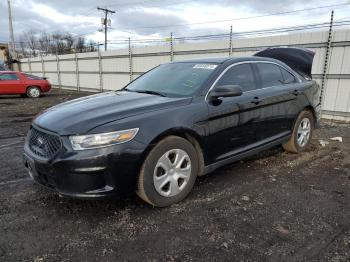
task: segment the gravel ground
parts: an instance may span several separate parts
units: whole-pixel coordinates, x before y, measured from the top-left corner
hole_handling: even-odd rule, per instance
[[[29,179],[22,162],[22,150],[24,137],[33,117],[42,109],[85,94],[65,91],[57,91],[39,99],[27,99],[16,97],[0,97],[0,261],[154,261],[186,261],[190,260],[229,261],[350,261],[350,125],[325,121],[315,133],[312,144],[306,153],[298,155],[284,152],[281,147],[276,147],[247,160],[231,164],[197,180],[193,191],[185,201],[167,208],[153,208],[139,200],[136,196],[100,201],[83,201],[63,198],[36,185]],[[330,141],[333,136],[343,136],[343,142]],[[330,142],[324,147],[320,147],[319,138]]]

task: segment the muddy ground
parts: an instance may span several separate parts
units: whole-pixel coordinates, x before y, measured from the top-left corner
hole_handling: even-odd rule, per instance
[[[153,208],[141,201],[136,196],[102,201],[82,201],[63,198],[36,185],[29,179],[22,163],[22,150],[24,137],[34,115],[41,109],[85,94],[56,92],[36,100],[17,97],[0,97],[0,261],[150,261],[190,261],[350,261],[350,125],[331,122],[323,123],[321,128],[315,132],[311,147],[305,153],[298,155],[286,153],[279,146],[250,159],[224,167],[207,176],[198,179],[193,191],[185,201],[167,208]],[[318,139],[328,139],[335,136],[343,136],[343,142],[330,141],[324,148],[320,146]]]

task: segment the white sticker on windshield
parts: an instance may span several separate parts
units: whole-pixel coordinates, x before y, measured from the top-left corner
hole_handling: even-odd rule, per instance
[[[202,69],[213,70],[218,66],[214,64],[197,64],[193,66],[193,68]]]

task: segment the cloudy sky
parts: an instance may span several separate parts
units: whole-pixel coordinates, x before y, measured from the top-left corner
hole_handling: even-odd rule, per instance
[[[231,24],[235,32],[247,31],[325,22],[329,21],[330,11],[335,9],[335,20],[350,20],[350,1],[346,0],[311,0],[307,1],[303,0],[284,1],[278,0],[248,0],[244,1],[234,0],[122,0],[83,0],[79,1],[67,0],[12,0],[15,37],[17,41],[24,31],[33,30],[37,32],[44,31],[48,32],[65,31],[78,35],[84,35],[91,40],[103,42],[104,36],[97,30],[102,28],[101,23],[102,12],[96,10],[96,6],[107,7],[117,12],[111,16],[112,26],[109,32],[109,40],[116,40],[125,39],[129,36],[133,39],[154,38],[165,38],[171,31],[176,36],[185,36],[222,33],[228,33]],[[0,0],[0,41],[9,41],[7,7],[7,0]],[[240,18],[252,17],[275,13],[340,4],[348,3],[348,4],[280,15],[238,20]]]

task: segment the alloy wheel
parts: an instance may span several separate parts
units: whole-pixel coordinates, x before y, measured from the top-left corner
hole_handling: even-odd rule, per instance
[[[40,95],[40,90],[37,88],[31,88],[30,87],[29,92],[30,97],[35,98],[39,97]]]
[[[308,142],[310,137],[311,129],[311,123],[309,118],[303,118],[299,125],[297,135],[297,142],[300,147],[304,147]]]

